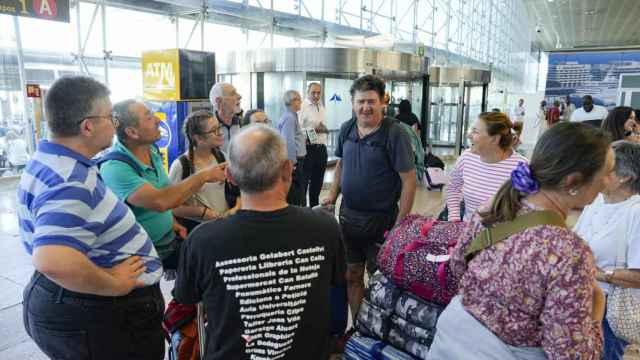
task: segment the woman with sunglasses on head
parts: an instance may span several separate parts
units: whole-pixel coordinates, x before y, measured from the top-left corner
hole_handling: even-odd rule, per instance
[[[196,111],[189,115],[184,124],[184,132],[187,139],[188,151],[172,163],[169,173],[170,180],[174,183],[182,180],[202,168],[225,162],[225,156],[220,148],[224,142],[221,125],[215,116],[210,111]],[[175,215],[181,223],[190,230],[202,222],[216,219],[230,215],[236,212],[240,205],[239,193],[236,187],[227,182],[207,183],[193,196],[182,205],[174,210]]]

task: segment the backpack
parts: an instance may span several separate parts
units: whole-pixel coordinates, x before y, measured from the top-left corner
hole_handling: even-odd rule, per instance
[[[448,183],[448,179],[444,172],[445,165],[443,161],[438,157],[434,155],[430,150],[424,157],[424,162],[426,185],[428,189],[433,190],[441,190]]]
[[[240,195],[240,191],[238,187],[234,185],[227,181],[225,181],[225,199],[229,208],[235,207],[237,199]],[[183,180],[190,176],[195,170],[189,158],[186,154],[182,154],[178,159],[182,167],[182,175],[181,179]],[[217,163],[222,163],[226,161],[226,159],[223,152],[217,149],[212,149],[212,153],[216,159]]]
[[[111,150],[96,160],[96,165],[100,168],[106,162],[111,160],[124,162],[134,169],[135,172],[141,177],[143,177],[143,169],[139,165],[139,164],[132,159],[127,155],[119,151]]]
[[[144,177],[144,171],[140,165],[128,155],[120,151],[114,150],[109,150],[106,154],[96,159],[96,165],[100,168],[106,162],[111,160],[124,162],[132,168],[140,177]],[[159,148],[155,143],[151,146],[162,156],[164,156],[159,150]]]
[[[386,239],[379,252],[377,260],[381,272],[399,287],[410,291],[425,300],[438,304],[446,305],[457,292],[458,283],[449,270],[449,257],[459,238],[467,225],[463,222],[452,222],[442,221],[417,215],[409,215],[398,224],[387,234]]]
[[[162,326],[166,338],[169,343],[169,347],[168,352],[170,360],[197,360],[201,358],[200,355],[202,347],[201,344],[204,337],[202,326],[202,318],[201,309],[198,309],[198,305],[186,304],[179,304],[175,300],[171,300],[167,306],[163,317]]]

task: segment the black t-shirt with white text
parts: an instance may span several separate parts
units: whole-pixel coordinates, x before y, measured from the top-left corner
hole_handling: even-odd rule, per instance
[[[207,313],[206,350],[204,359],[287,359],[324,360],[327,356],[329,334],[330,306],[329,294],[332,285],[344,283],[344,259],[339,227],[332,216],[293,206],[289,206],[280,210],[265,212],[242,210],[228,218],[206,223],[195,229],[184,244],[175,287],[175,297],[178,302],[188,304],[203,302]]]

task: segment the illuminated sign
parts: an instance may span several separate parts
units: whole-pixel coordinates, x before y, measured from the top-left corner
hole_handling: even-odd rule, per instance
[[[143,95],[146,100],[159,100],[163,101],[172,100],[180,100],[179,56],[178,48],[169,50],[155,51],[147,51],[142,53],[143,89]]]
[[[0,0],[0,13],[9,15],[20,16],[64,22],[70,22],[69,0]]]
[[[41,96],[41,90],[39,85],[35,84],[28,84],[26,85],[27,93],[27,97],[32,98],[40,98]]]

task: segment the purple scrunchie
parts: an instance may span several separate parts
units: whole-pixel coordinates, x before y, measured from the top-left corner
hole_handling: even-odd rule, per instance
[[[539,183],[533,177],[530,170],[529,165],[523,162],[519,162],[516,168],[512,171],[511,176],[511,181],[514,188],[518,191],[522,193],[529,194],[533,194],[539,192]]]

